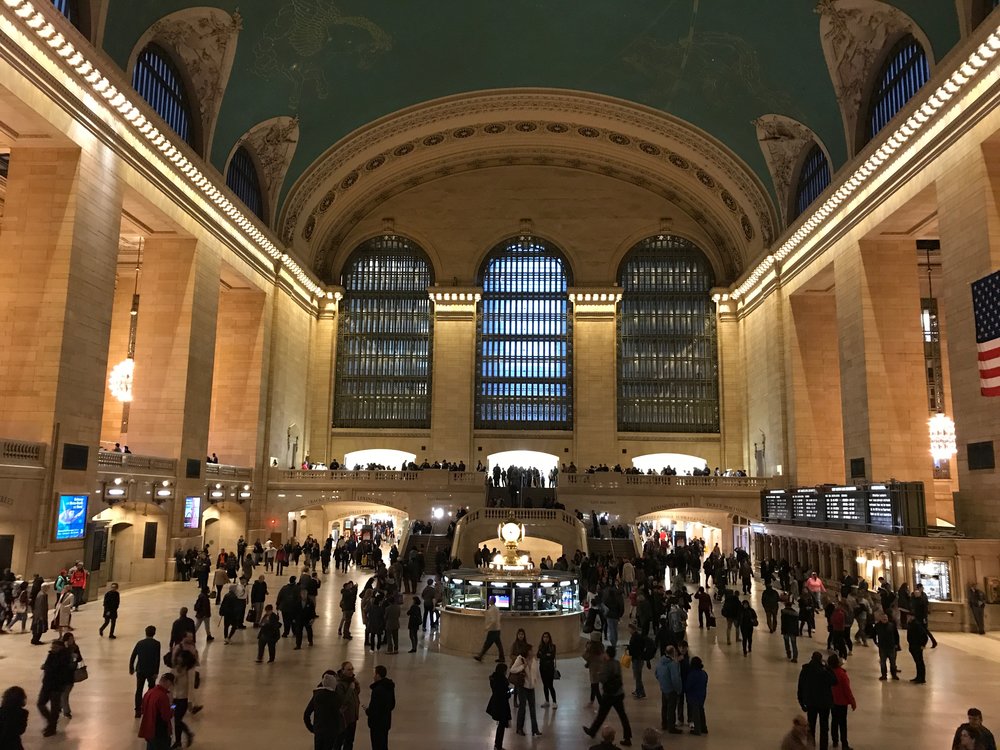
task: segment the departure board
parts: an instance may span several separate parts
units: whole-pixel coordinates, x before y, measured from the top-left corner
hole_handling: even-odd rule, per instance
[[[895,525],[892,499],[888,486],[872,484],[868,488],[868,496],[867,500],[868,506],[869,524],[880,529],[891,529]]]
[[[866,521],[864,506],[864,490],[855,486],[828,487],[824,493],[826,504],[826,519],[831,522],[838,522],[850,525],[864,525]]]
[[[822,506],[822,497],[819,490],[815,488],[798,488],[792,492],[792,505],[794,518],[813,523],[825,520],[826,515]]]
[[[813,487],[763,490],[761,494],[761,509],[763,522],[784,523],[840,529],[862,529],[887,533],[921,536],[926,534],[924,490],[922,483],[890,482],[881,484],[865,484],[853,486],[821,485]]]
[[[785,490],[771,490],[763,492],[762,505],[763,518],[777,521],[784,520],[791,520],[792,517],[789,503],[788,492]]]

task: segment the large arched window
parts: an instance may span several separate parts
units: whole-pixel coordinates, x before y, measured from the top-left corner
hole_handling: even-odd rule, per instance
[[[226,174],[226,181],[228,186],[253,213],[261,219],[265,219],[264,212],[264,204],[256,166],[250,154],[245,147],[240,146],[233,155]]]
[[[571,324],[568,306],[568,268],[560,253],[543,241],[533,237],[523,236],[503,243],[491,252],[480,271],[483,293],[477,332],[475,423],[476,428],[570,430],[573,426]]]
[[[191,107],[180,73],[165,51],[154,44],[149,44],[142,50],[137,59],[133,73],[133,87],[147,101],[166,123],[185,141],[189,143],[193,142]]]
[[[830,167],[825,155],[818,145],[814,143],[807,154],[799,174],[797,185],[793,218],[802,214],[806,209],[829,185],[831,180]]]
[[[928,80],[930,73],[926,53],[918,41],[911,35],[905,35],[890,51],[877,77],[869,108],[867,140],[873,138],[905,105]]]
[[[620,430],[643,432],[719,432],[719,408],[715,312],[709,293],[715,281],[711,265],[703,252],[686,239],[673,236],[660,236],[645,240],[632,249],[622,263],[619,276],[622,295],[618,326],[618,421]]]
[[[396,236],[384,236],[365,242],[349,258],[342,277],[344,297],[340,302],[333,427],[364,427],[429,428],[431,415],[432,308],[427,288],[433,284],[432,269],[425,253],[409,240]]]

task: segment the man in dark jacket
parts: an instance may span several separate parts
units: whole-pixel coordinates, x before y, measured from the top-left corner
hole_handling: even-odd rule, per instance
[[[784,608],[781,611],[780,622],[782,635],[787,657],[792,663],[797,663],[798,659],[798,650],[797,641],[799,625],[799,613],[794,609],[792,598],[790,597],[786,600]]]
[[[179,617],[172,623],[169,644],[170,649],[177,643],[183,641],[184,635],[189,632],[193,635],[196,633],[196,626],[194,622],[188,615],[188,609],[182,606],[179,611]]]
[[[817,718],[820,723],[820,737],[819,750],[828,750],[829,721],[833,700],[832,690],[836,683],[836,676],[825,666],[821,652],[813,652],[810,662],[802,666],[799,678],[797,696],[800,707],[807,715],[811,735],[815,741]]]
[[[250,595],[250,600],[251,606],[254,612],[254,619],[253,624],[255,628],[259,627],[264,610],[264,603],[267,597],[268,591],[264,575],[260,575],[258,580],[252,584]]]
[[[276,607],[281,614],[281,618],[284,623],[282,637],[288,637],[291,630],[294,619],[294,611],[298,606],[300,599],[295,576],[291,576],[288,583],[281,587],[276,598]]]
[[[765,584],[765,590],[762,592],[761,599],[762,606],[765,612],[767,625],[770,633],[774,633],[778,625],[779,595],[777,591],[773,589],[769,580]]]
[[[109,639],[116,639],[115,630],[120,602],[120,597],[119,588],[117,583],[111,583],[110,590],[106,592],[103,598],[103,608],[104,618],[103,623],[99,630],[99,634],[103,637],[105,629],[110,626]]]
[[[887,662],[891,673],[892,680],[898,680],[896,660],[896,655],[899,644],[899,633],[894,621],[888,617],[884,610],[877,616],[874,628],[874,640],[878,648],[881,675],[879,679],[883,681],[887,680]]]
[[[388,750],[388,734],[391,727],[391,714],[395,707],[395,699],[394,682],[387,677],[387,668],[383,665],[377,665],[374,669],[374,682],[370,685],[371,697],[366,710],[370,732],[372,750]]]
[[[159,668],[161,649],[161,643],[155,639],[156,630],[155,626],[147,626],[145,630],[145,638],[137,642],[134,647],[129,662],[129,675],[136,675],[136,685],[134,705],[136,718],[140,718],[144,684],[149,689],[153,689]]]
[[[925,684],[926,676],[923,650],[929,640],[927,630],[917,617],[911,617],[907,625],[906,631],[908,648],[916,668],[916,676],[909,681],[918,684]]]
[[[341,701],[336,690],[338,682],[337,673],[328,669],[323,675],[320,684],[316,687],[303,715],[303,720],[308,731],[314,735],[314,750],[333,750],[343,727],[341,716]]]
[[[37,703],[40,712],[47,722],[43,735],[47,737],[55,734],[64,691],[73,683],[75,667],[70,653],[62,640],[56,640],[52,642],[50,650],[42,666],[43,676]]]

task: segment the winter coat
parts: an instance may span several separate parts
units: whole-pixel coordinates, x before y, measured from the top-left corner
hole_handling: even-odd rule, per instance
[[[694,668],[690,670],[684,683],[684,691],[689,705],[695,705],[702,706],[705,704],[707,697],[708,676],[704,669],[698,668]]]
[[[391,728],[391,714],[395,707],[395,684],[390,678],[382,678],[372,683],[370,687],[371,693],[369,704],[366,710],[368,718],[368,728],[381,728],[387,731]]]
[[[800,706],[804,709],[810,708],[829,709],[833,704],[833,697],[832,690],[837,681],[835,675],[821,663],[810,661],[802,666],[799,677],[797,695]]]
[[[680,694],[684,688],[681,678],[680,667],[679,663],[670,657],[665,655],[660,660],[655,669],[655,675],[663,694],[676,693]]]
[[[509,703],[508,690],[508,681],[505,675],[493,673],[490,677],[491,696],[486,709],[486,713],[494,720],[506,724],[510,722],[512,716]]]
[[[833,700],[833,704],[837,706],[850,706],[856,710],[856,701],[851,689],[850,681],[849,677],[843,667],[838,667],[832,670],[836,679],[836,683],[832,690]]]

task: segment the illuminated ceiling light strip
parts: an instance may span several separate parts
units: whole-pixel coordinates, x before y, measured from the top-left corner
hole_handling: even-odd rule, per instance
[[[947,78],[895,132],[891,133],[877,150],[849,176],[844,178],[841,185],[800,227],[775,253],[759,263],[750,274],[730,295],[734,298],[745,296],[774,264],[782,261],[792,253],[833,210],[859,190],[865,183],[879,172],[881,165],[923,129],[947,102],[968,85],[971,79],[982,73],[988,61],[1000,53],[1000,26]]]
[[[4,4],[40,39],[53,49],[66,67],[103,98],[125,122],[133,130],[167,159],[188,179],[191,185],[213,202],[250,241],[272,259],[278,260],[288,273],[316,298],[324,296],[324,289],[310,278],[301,267],[254,226],[253,222],[214,185],[211,180],[192,164],[174,144],[149,122],[134,103],[118,90],[82,52],[73,47],[51,22],[29,2],[22,0],[3,0]]]

